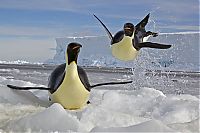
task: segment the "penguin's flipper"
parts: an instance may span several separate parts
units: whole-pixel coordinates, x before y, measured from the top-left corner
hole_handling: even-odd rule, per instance
[[[101,83],[94,85],[91,86],[91,88],[97,87],[98,86],[111,85],[124,84],[132,83],[134,81],[126,81],[122,82],[113,82]]]
[[[141,42],[143,43],[139,43],[137,47],[142,48],[146,47],[150,48],[163,49],[167,49],[171,47],[171,45],[159,44],[159,43],[145,42]]]
[[[100,22],[106,31],[108,35],[111,40],[112,41],[113,41],[113,37],[111,33],[105,25],[97,16],[93,14],[96,19]]]
[[[8,85],[6,86],[12,89],[21,90],[28,90],[32,89],[45,90],[51,90],[51,88],[41,87],[21,87],[12,85]]]
[[[136,28],[136,30],[143,29],[145,29],[146,24],[147,24],[149,19],[150,13],[144,18],[144,19],[135,26]]]

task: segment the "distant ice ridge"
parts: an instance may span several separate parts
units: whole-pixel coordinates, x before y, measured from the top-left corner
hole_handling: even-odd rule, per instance
[[[165,44],[172,44],[171,48],[166,50],[150,49],[144,48],[140,50],[140,54],[135,61],[127,62],[123,62],[116,59],[111,55],[110,44],[110,39],[106,36],[94,36],[76,37],[56,38],[57,45],[56,49],[56,53],[53,59],[48,60],[47,62],[57,64],[65,62],[65,53],[67,44],[71,42],[80,42],[83,46],[80,53],[79,58],[79,64],[85,66],[92,66],[115,67],[137,67],[137,62],[145,62],[146,69],[157,69],[174,70],[195,71],[199,71],[199,39],[200,35],[199,32],[182,32],[178,33],[162,33],[157,37],[153,38],[152,36],[149,41],[157,42]]]
[[[30,62],[22,60],[17,60],[15,61],[0,61],[0,64],[36,64],[40,65],[44,63],[38,62]]]

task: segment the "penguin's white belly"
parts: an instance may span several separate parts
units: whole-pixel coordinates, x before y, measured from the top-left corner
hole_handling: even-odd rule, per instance
[[[77,109],[81,108],[86,105],[88,100],[89,100],[89,91],[85,88],[80,79],[78,75],[76,63],[74,62],[71,63],[71,64],[67,66],[67,70],[65,76],[65,77],[62,83],[56,91],[50,96],[52,101],[58,103],[60,103],[64,108],[69,109]]]
[[[138,53],[138,51],[133,47],[132,42],[132,38],[130,37],[124,36],[122,40],[120,42],[116,43],[111,46],[112,50],[112,55],[118,59],[124,61],[128,61],[133,60],[137,57]]]
[[[148,36],[143,38],[143,42],[147,42],[150,37],[150,35]]]

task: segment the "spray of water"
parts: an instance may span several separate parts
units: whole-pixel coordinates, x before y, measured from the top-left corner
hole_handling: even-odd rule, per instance
[[[148,53],[148,51],[144,50],[140,53],[140,54],[138,58],[133,62],[132,62],[134,67],[132,70],[133,75],[132,76],[133,83],[132,85],[134,89],[138,89],[142,87],[150,87],[160,89],[164,89],[170,87],[174,86],[173,85],[168,73],[165,70],[165,68],[163,68],[155,57],[151,57]],[[161,69],[160,70],[156,70],[155,67],[156,66],[157,66]],[[166,74],[163,74],[164,73]]]

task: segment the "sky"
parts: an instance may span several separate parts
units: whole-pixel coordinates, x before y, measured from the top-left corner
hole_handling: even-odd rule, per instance
[[[113,34],[120,30],[125,22],[131,22],[135,25],[149,13],[151,13],[150,20],[147,26],[147,30],[150,30],[158,32],[184,32],[186,31],[199,32],[199,0],[124,0],[125,1],[119,0],[0,0],[0,48],[4,50],[4,54],[0,54],[0,61],[7,57],[6,53],[13,53],[14,49],[9,48],[14,46],[25,47],[32,46],[34,45],[43,47],[44,49],[40,49],[40,53],[48,46],[48,48],[55,48],[55,38],[59,37],[76,36],[83,36],[87,35],[91,36],[106,35],[105,31],[93,16],[93,14],[97,15],[107,26]],[[25,48],[19,50],[18,53],[29,54]],[[52,51],[46,56],[52,55]]]

